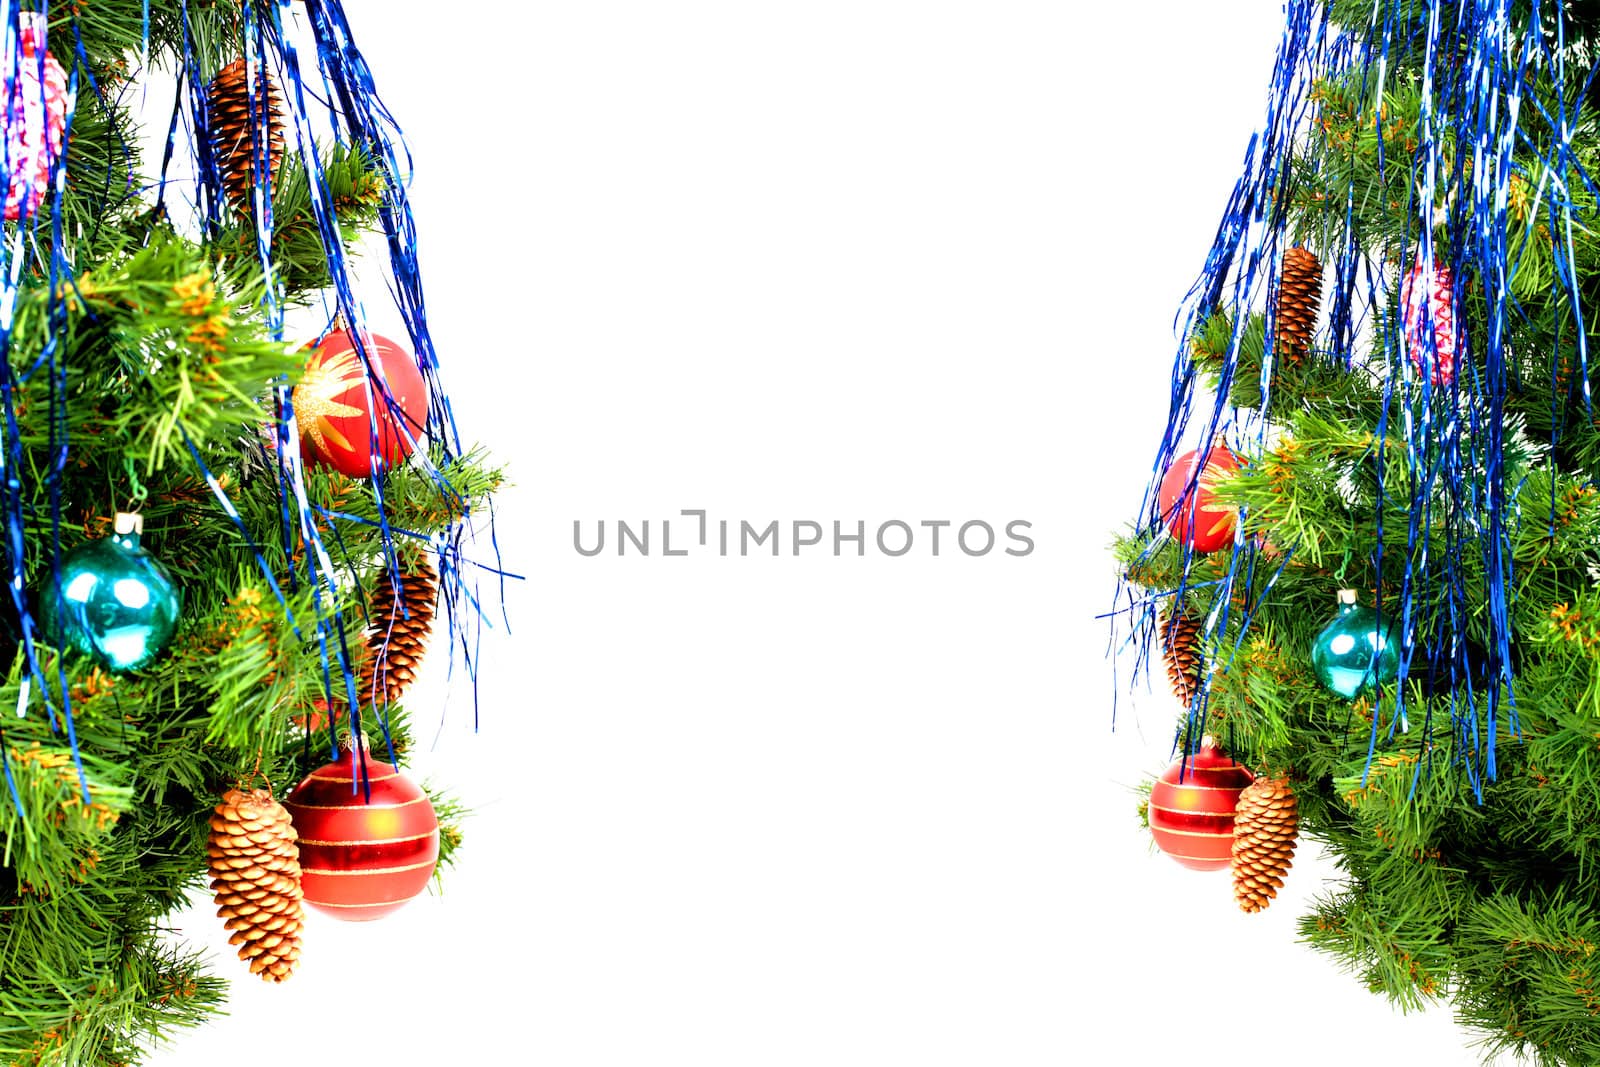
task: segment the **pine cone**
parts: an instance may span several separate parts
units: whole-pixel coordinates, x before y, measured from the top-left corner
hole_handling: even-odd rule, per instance
[[[266,108],[266,147],[270,171],[269,186],[276,178],[285,146],[282,99],[267,68],[261,65],[256,68],[254,105],[256,114],[252,117],[252,95],[245,59],[241,57],[223,68],[209,86],[207,93],[208,116],[212,151],[227,197],[237,210],[247,210],[253,202],[263,104]]]
[[[383,706],[396,700],[413,681],[423,656],[433,620],[438,592],[437,573],[425,558],[401,574],[399,596],[387,573],[378,576],[373,594],[367,643],[372,653],[362,666],[358,692],[362,700]]]
[[[1243,790],[1236,804],[1232,853],[1232,875],[1235,899],[1246,913],[1264,910],[1282,886],[1293,859],[1298,823],[1296,798],[1287,778],[1260,777]]]
[[[268,789],[245,791],[234,789],[226,792],[211,818],[208,857],[218,914],[233,933],[229,940],[252,971],[268,981],[280,982],[292,973],[300,955],[300,935],[304,918],[296,833],[287,810],[275,801]]]
[[[1187,710],[1199,688],[1201,668],[1200,619],[1181,609],[1174,620],[1170,605],[1161,611],[1158,621],[1160,647],[1172,688],[1183,706]]]
[[[1315,255],[1302,246],[1288,249],[1283,258],[1280,279],[1275,326],[1278,351],[1295,363],[1309,353],[1320,307],[1322,274],[1321,264]]]

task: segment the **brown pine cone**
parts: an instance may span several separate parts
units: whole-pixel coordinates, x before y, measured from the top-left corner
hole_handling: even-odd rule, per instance
[[[1199,689],[1201,669],[1200,619],[1181,609],[1174,618],[1170,605],[1162,610],[1158,619],[1158,631],[1161,651],[1172,689],[1186,711]]]
[[[269,185],[276,179],[285,145],[282,99],[267,68],[259,65],[255,67],[254,100],[245,59],[241,57],[223,68],[209,86],[207,93],[208,118],[213,156],[228,199],[238,211],[248,211],[253,202],[253,190],[256,183],[257,161],[264,149],[261,143],[263,119],[265,123],[265,149],[269,166]]]
[[[1246,913],[1264,910],[1282,886],[1293,859],[1298,825],[1296,798],[1287,778],[1271,778],[1263,776],[1244,789],[1236,804],[1232,853],[1232,876],[1235,899]]]
[[[438,595],[438,578],[433,566],[425,559],[420,559],[402,572],[398,594],[387,572],[378,574],[373,592],[367,641],[371,654],[362,665],[358,691],[361,699],[381,706],[395,701],[414,680],[426,647]]]
[[[293,972],[300,954],[300,936],[304,918],[296,833],[287,810],[265,788],[246,791],[228,790],[211,818],[208,851],[211,880],[219,915],[232,932],[229,943],[238,947],[238,956],[249,964],[250,971],[271,982],[280,982]]]
[[[1302,246],[1288,249],[1283,258],[1278,293],[1275,326],[1278,350],[1292,362],[1298,362],[1309,353],[1320,307],[1322,274],[1321,264],[1315,255]]]

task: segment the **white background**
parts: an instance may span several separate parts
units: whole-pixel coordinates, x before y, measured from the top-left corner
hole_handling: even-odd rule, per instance
[[[311,918],[301,973],[281,988],[239,977],[228,1016],[160,1051],[154,1063],[209,1066],[264,1054],[309,1064],[536,1064],[550,1067],[916,1065],[1477,1063],[1446,1011],[1406,1019],[1295,940],[1294,920],[1331,872],[1305,849],[1285,896],[1264,916],[1238,915],[1224,874],[1196,875],[1151,852],[1136,824],[1134,785],[1165,765],[1175,708],[1163,687],[1127,702],[1115,733],[1104,623],[1114,583],[1105,545],[1135,511],[1165,416],[1174,309],[1200,266],[1262,106],[1282,15],[1275,3],[767,2],[433,4],[345,0],[359,40],[418,160],[414,195],[431,317],[462,427],[513,467],[498,519],[506,566],[528,576],[508,593],[513,630],[485,649],[480,733],[471,732],[469,689],[454,687],[441,739],[416,770],[452,784],[479,811],[448,889],[374,925]],[[1039,548],[1031,557],[716,558],[580,558],[571,546],[572,520],[663,519],[687,507],[735,520],[1030,519]],[[205,907],[183,917],[182,935],[218,947],[217,970],[241,974]],[[445,688],[435,676],[415,701],[443,709]]]

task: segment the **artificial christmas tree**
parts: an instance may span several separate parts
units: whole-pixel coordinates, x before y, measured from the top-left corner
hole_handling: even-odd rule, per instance
[[[1599,19],[1592,5],[1478,0],[1335,0],[1325,5],[1289,0],[1269,108],[1184,315],[1167,426],[1141,516],[1117,548],[1125,577],[1116,616],[1146,664],[1156,659],[1166,617],[1200,618],[1203,675],[1178,730],[1181,752],[1199,752],[1201,734],[1220,719],[1229,753],[1263,781],[1288,783],[1300,834],[1320,842],[1341,871],[1301,925],[1304,938],[1406,1008],[1442,998],[1488,1042],[1556,1065],[1600,1064],[1600,881],[1597,877],[1600,707],[1600,432],[1593,328],[1600,301]],[[1263,904],[1291,838],[1283,800],[1268,841],[1243,842],[1246,908]],[[1212,514],[1232,513],[1237,533],[1209,551],[1182,522],[1184,493]],[[1250,794],[1234,827],[1255,834],[1267,813]],[[1198,470],[1192,458],[1229,448],[1238,468]],[[1325,265],[1326,280],[1313,285],[1305,254]]]
[[[418,709],[404,706],[432,622],[439,649],[471,646],[482,596],[463,575],[475,521],[499,474],[460,444],[429,335],[401,147],[339,2],[100,0],[88,5],[0,4],[0,53],[7,100],[7,221],[0,256],[0,563],[8,587],[0,622],[0,1063],[43,1067],[107,1067],[141,1062],[151,1041],[216,1011],[226,983],[164,933],[168,917],[211,882],[224,918],[252,968],[275,982],[308,967],[295,828],[275,800],[333,757],[344,760],[339,808],[386,821],[373,795],[393,793]],[[426,819],[426,859],[385,906],[416,892],[459,842],[457,805],[406,783]],[[338,394],[294,393],[319,353],[340,359]],[[308,427],[359,460],[328,462],[305,446]],[[365,634],[382,630],[388,667],[374,684]],[[174,101],[149,132],[133,125],[143,100]],[[382,341],[369,317],[407,344]],[[323,835],[311,850],[352,844]]]

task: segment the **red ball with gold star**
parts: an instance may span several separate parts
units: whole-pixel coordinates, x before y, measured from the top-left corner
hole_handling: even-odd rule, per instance
[[[1148,804],[1148,823],[1158,848],[1182,865],[1197,870],[1220,870],[1231,863],[1235,809],[1240,793],[1255,779],[1249,770],[1231,759],[1209,736],[1203,739],[1200,751],[1174,762],[1152,786]]]
[[[298,832],[304,901],[340,920],[358,921],[375,919],[392,912],[420,893],[434,872],[439,850],[438,821],[427,795],[396,768],[369,755],[352,751],[336,762],[325,765],[308,775],[283,802]]]
[[[428,410],[428,390],[414,357],[398,344],[377,334],[362,333],[360,352],[356,332],[337,327],[318,343],[291,398],[301,433],[303,454],[313,462],[331,467],[350,477],[363,478],[394,466],[411,454],[414,441],[422,438]],[[372,369],[370,376],[361,356],[363,350]]]
[[[1178,540],[1191,546],[1195,552],[1209,553],[1233,544],[1236,508],[1215,503],[1215,482],[1240,468],[1239,458],[1225,446],[1219,446],[1210,450],[1202,460],[1197,449],[1176,458],[1165,473],[1159,487],[1158,496],[1161,517]],[[1202,467],[1197,480],[1194,475],[1197,464]]]

